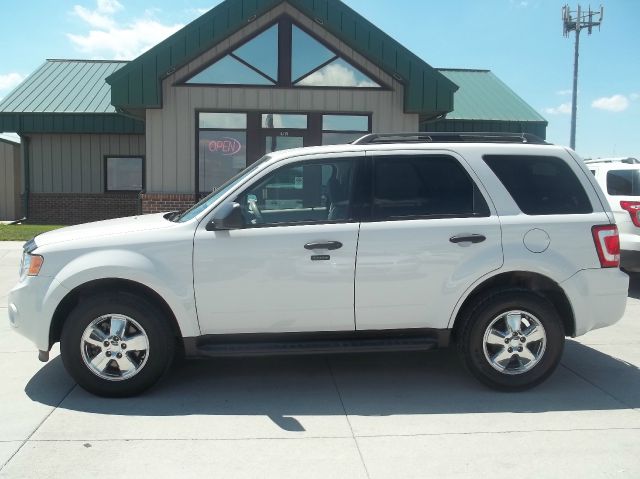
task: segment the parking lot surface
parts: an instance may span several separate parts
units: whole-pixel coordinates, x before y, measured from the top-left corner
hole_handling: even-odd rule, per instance
[[[48,364],[39,363],[34,346],[11,330],[7,318],[7,293],[16,281],[22,243],[0,242],[0,477],[130,477],[317,478],[536,477],[640,477],[640,277],[632,278],[626,316],[616,325],[567,342],[562,364],[549,381],[525,393],[499,393],[485,388],[465,373],[452,351],[189,361],[175,367],[167,379],[144,396],[120,400],[97,398],[78,388],[66,373],[55,348]]]

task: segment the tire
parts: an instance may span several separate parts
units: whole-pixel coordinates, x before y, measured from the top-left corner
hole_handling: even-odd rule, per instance
[[[161,310],[144,298],[133,294],[121,292],[108,292],[82,299],[69,315],[63,326],[61,337],[61,357],[66,370],[81,387],[93,394],[106,397],[125,397],[139,394],[154,385],[168,370],[172,362],[175,350],[175,338],[168,320]]]
[[[476,302],[462,318],[456,342],[458,353],[467,370],[480,381],[491,388],[503,391],[522,391],[540,384],[554,372],[561,358],[564,346],[565,336],[562,322],[554,306],[545,298],[528,290],[510,289],[498,291]],[[518,315],[520,327],[517,337],[512,333],[518,326]]]

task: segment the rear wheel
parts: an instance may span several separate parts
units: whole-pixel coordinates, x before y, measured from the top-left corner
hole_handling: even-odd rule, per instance
[[[503,390],[523,390],[536,386],[551,375],[559,363],[564,345],[564,333],[561,320],[553,305],[542,296],[523,290],[503,290],[477,302],[461,320],[457,344],[458,351],[467,369],[483,383],[493,388]]]
[[[79,385],[90,392],[100,396],[121,397],[138,394],[155,384],[168,369],[174,356],[175,341],[167,318],[157,307],[143,298],[131,294],[118,292],[102,294],[82,300],[69,316],[64,325],[61,337],[61,356],[66,369]]]

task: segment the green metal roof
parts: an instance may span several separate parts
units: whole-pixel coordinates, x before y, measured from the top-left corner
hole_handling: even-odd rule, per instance
[[[77,60],[48,60],[0,102],[0,131],[11,131],[23,133],[48,132],[103,133],[144,133],[144,123],[119,115],[111,102],[110,86],[104,81],[106,77],[128,63],[120,61]]]
[[[446,115],[446,120],[473,120],[522,122],[526,121],[547,123],[543,117],[512,90],[489,70],[453,69],[437,69],[444,75],[460,87],[454,95],[454,110]]]
[[[405,85],[405,112],[418,113],[426,117],[433,116],[451,111],[453,107],[453,94],[457,88],[455,84],[339,0],[226,0],[107,78],[107,82],[111,84],[111,103],[123,109],[162,108],[161,79],[202,54],[246,25],[255,18],[267,12],[285,1],[324,27],[329,32],[388,73],[402,80]]]
[[[5,98],[0,103],[0,112],[13,113],[25,112],[34,113],[116,113],[115,108],[111,105],[110,88],[104,79],[127,63],[122,61],[70,60],[48,60],[34,72]]]

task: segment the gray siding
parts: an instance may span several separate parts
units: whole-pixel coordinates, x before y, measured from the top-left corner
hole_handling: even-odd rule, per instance
[[[146,110],[147,191],[167,193],[192,193],[194,189],[196,156],[195,140],[196,130],[195,117],[197,109],[248,111],[252,110],[295,111],[311,112],[316,111],[373,113],[373,131],[417,131],[419,121],[418,115],[404,113],[404,88],[400,83],[347,46],[325,31],[323,27],[312,21],[286,3],[277,7],[163,80],[163,108]],[[285,12],[328,44],[333,46],[345,57],[357,65],[361,65],[377,80],[390,86],[391,90],[286,89],[174,86],[247,36],[263,27]]]
[[[89,134],[35,134],[30,136],[29,155],[31,183],[31,192],[36,193],[102,193],[104,189],[104,157],[110,155],[122,155],[145,156],[145,142],[144,135],[111,135]]]
[[[0,220],[12,220],[19,219],[21,215],[21,205],[20,201],[21,185],[20,150],[20,145],[13,144],[8,142],[0,141]]]

